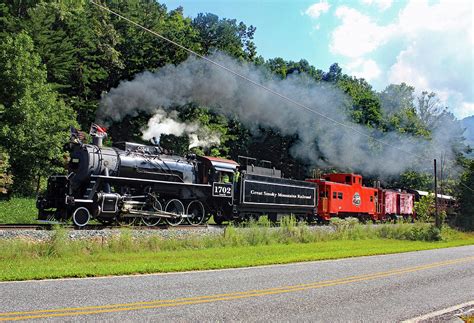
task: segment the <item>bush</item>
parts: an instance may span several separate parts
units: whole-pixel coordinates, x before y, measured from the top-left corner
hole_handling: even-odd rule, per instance
[[[417,221],[426,223],[428,222],[432,222],[434,219],[435,211],[434,202],[434,194],[429,194],[425,196],[422,196],[418,202],[415,202],[415,209],[417,220]]]

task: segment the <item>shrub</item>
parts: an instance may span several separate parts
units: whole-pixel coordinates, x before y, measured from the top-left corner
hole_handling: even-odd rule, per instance
[[[415,202],[415,209],[417,220],[417,221],[422,222],[429,222],[433,221],[435,212],[434,201],[434,194],[427,194],[429,195],[422,196],[418,202]]]

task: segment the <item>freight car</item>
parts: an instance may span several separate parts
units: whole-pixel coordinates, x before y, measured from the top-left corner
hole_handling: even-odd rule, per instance
[[[410,218],[414,219],[415,215],[414,208],[414,195],[410,193],[404,191],[384,189],[379,189],[379,199],[378,208],[379,218],[384,221],[398,220],[396,219],[401,218],[406,220]]]
[[[106,133],[100,126],[92,125],[90,134],[93,140],[91,144],[84,144],[76,131],[71,132],[70,159],[67,175],[56,175],[49,178],[46,193],[37,199],[38,219],[45,220],[71,221],[78,227],[85,226],[92,218],[104,223],[134,222],[139,218],[145,225],[154,226],[164,220],[170,225],[178,225],[185,220],[193,226],[205,222],[212,214],[217,224],[227,220],[236,220],[268,214],[274,221],[285,214],[294,214],[300,217],[315,216],[317,188],[311,183],[282,178],[281,171],[268,167],[256,166],[248,162],[244,166],[232,160],[212,157],[189,155],[182,157],[168,154],[156,144],[151,146],[127,142],[115,144],[112,148],[101,145]]]

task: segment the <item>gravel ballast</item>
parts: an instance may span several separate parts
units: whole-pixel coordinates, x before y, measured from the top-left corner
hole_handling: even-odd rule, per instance
[[[202,227],[181,229],[177,227],[169,229],[122,229],[110,228],[98,230],[67,230],[66,234],[68,238],[72,240],[97,239],[107,239],[118,236],[125,232],[133,238],[158,237],[165,239],[183,239],[195,236],[205,236],[222,235],[225,231],[225,227],[217,226],[208,226]],[[50,240],[56,232],[53,230],[33,230],[29,229],[21,230],[0,230],[0,239],[20,239],[38,241],[38,242]],[[330,226],[313,226],[309,230],[332,231],[335,229]],[[236,228],[236,230],[250,230],[245,228]],[[279,228],[269,228],[269,230],[276,230]]]

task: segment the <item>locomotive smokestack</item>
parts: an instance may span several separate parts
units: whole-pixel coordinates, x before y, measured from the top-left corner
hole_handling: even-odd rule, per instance
[[[95,145],[100,148],[103,146],[103,137],[98,136],[94,135],[92,140],[92,144]]]
[[[107,136],[106,129],[92,122],[90,130],[90,134],[92,137],[92,141],[93,145],[95,145],[100,148],[101,147],[103,146],[103,138],[106,138]]]

